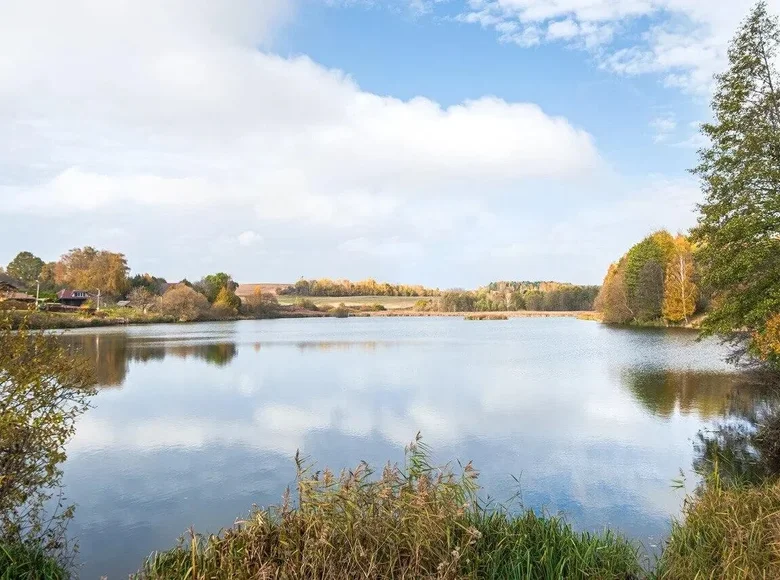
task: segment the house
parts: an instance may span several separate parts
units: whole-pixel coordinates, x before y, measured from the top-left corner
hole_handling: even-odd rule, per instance
[[[77,307],[81,307],[84,303],[92,298],[91,294],[85,291],[79,290],[70,290],[66,289],[57,293],[57,298],[59,303],[64,305]]]
[[[0,273],[0,295],[3,295],[11,293],[16,293],[21,291],[24,285],[19,281],[8,275],[4,273]]]

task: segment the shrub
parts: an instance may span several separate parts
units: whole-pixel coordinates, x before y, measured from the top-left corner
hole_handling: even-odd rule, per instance
[[[163,295],[161,303],[161,311],[164,315],[173,316],[176,320],[183,321],[191,321],[196,320],[204,315],[209,310],[210,306],[206,297],[185,285],[179,285],[169,290]]]
[[[241,305],[240,312],[246,315],[261,318],[272,318],[277,316],[280,309],[276,294],[256,292],[256,293],[244,299]]]
[[[340,318],[346,318],[350,316],[350,311],[342,302],[338,307],[332,309],[329,314],[333,317]]]
[[[295,300],[294,305],[295,307],[307,310],[315,311],[319,311],[319,309],[315,303],[311,300],[306,298],[299,298]]]
[[[88,407],[89,398],[93,393],[94,375],[86,361],[74,356],[62,348],[54,335],[28,330],[24,320],[15,333],[10,320],[0,321],[0,451],[0,544],[8,546],[34,546],[47,554],[64,555],[64,529],[74,508],[64,506],[54,499],[60,489],[62,473],[59,466],[65,459],[65,445],[75,432],[75,421]]]

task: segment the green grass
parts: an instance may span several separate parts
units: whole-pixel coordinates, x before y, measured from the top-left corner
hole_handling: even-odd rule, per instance
[[[416,297],[384,296],[357,296],[353,297],[306,297],[319,307],[326,306],[331,306],[335,307],[343,303],[346,307],[355,307],[378,304],[383,306],[389,310],[413,308],[414,304],[422,298]],[[291,305],[295,304],[296,299],[301,298],[296,296],[280,295],[278,298],[280,304],[287,305]]]
[[[69,573],[57,562],[43,553],[40,549],[22,544],[0,544],[0,580],[65,580],[71,577]]]
[[[530,511],[516,518],[501,510],[487,510],[476,504],[477,474],[469,464],[455,474],[449,467],[435,468],[428,463],[428,451],[418,439],[409,449],[404,469],[388,466],[377,477],[365,463],[336,477],[330,471],[314,472],[298,460],[297,497],[294,505],[289,495],[280,507],[253,511],[245,520],[217,535],[201,536],[193,533],[176,548],[149,556],[136,579],[247,580],[257,578],[313,579],[402,578],[502,578],[533,579],[562,578],[633,578],[641,572],[635,547],[619,536],[577,534],[560,519],[538,517]]]

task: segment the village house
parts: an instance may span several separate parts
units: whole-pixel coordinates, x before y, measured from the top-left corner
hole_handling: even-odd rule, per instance
[[[0,273],[0,301],[11,300],[22,302],[34,302],[36,298],[22,291],[23,287],[22,283],[10,276],[4,273]]]
[[[81,307],[86,302],[92,298],[91,294],[85,291],[79,290],[72,290],[66,289],[58,292],[57,297],[59,303],[68,306]]]

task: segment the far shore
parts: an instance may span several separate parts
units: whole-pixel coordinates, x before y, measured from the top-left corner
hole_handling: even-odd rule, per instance
[[[505,316],[508,318],[539,318],[562,317],[583,319],[590,320],[596,320],[600,319],[600,315],[596,312],[592,311],[496,311],[488,313],[497,316]],[[463,318],[469,315],[475,314],[475,312],[451,312],[429,311],[397,310],[387,310],[359,313],[362,315],[367,315],[371,317],[458,317]]]

